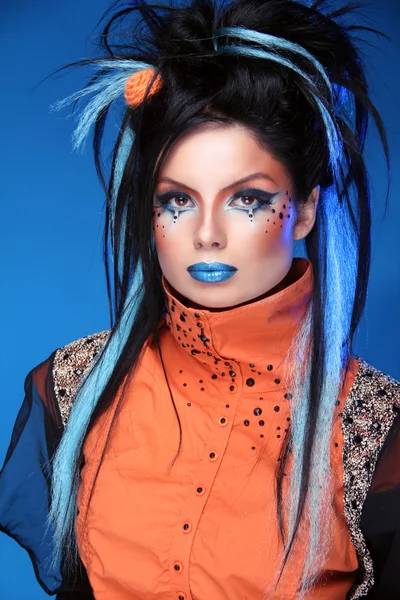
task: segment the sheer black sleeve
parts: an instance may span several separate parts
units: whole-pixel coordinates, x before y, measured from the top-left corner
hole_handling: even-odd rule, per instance
[[[394,421],[380,454],[371,485],[362,513],[361,527],[373,560],[375,584],[367,596],[368,600],[400,600],[400,421],[398,415]]]
[[[87,600],[94,599],[83,565],[79,565],[79,577],[72,585],[63,574],[62,563],[56,569],[51,571],[49,566],[52,549],[52,531],[45,532],[50,501],[51,461],[62,434],[63,428],[60,412],[55,398],[52,374],[54,352],[50,358],[33,369],[25,379],[25,396],[17,417],[8,449],[0,475],[0,530],[16,540],[29,554],[38,581],[44,591],[50,595],[57,594],[58,600]]]

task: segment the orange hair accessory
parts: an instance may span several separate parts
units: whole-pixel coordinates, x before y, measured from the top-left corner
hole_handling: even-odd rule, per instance
[[[147,90],[154,77],[155,72],[153,68],[147,68],[132,74],[127,81],[125,89],[125,98],[128,105],[136,107],[140,105],[143,101]],[[149,97],[158,92],[162,86],[161,76],[158,73],[148,93],[148,97]]]

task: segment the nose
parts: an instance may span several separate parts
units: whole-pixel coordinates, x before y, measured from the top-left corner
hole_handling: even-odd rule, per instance
[[[222,222],[222,216],[217,215],[210,210],[209,210],[199,215],[199,220],[198,225],[194,233],[194,237],[193,241],[195,249],[207,249],[224,248],[227,243],[227,235]]]

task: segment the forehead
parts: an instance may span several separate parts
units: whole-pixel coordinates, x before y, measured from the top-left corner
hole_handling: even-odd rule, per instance
[[[221,189],[234,181],[247,176],[252,173],[263,172],[270,176],[279,186],[290,185],[290,181],[284,165],[280,162],[266,149],[260,145],[252,131],[241,125],[222,126],[217,124],[212,124],[204,128],[187,132],[177,140],[167,154],[161,166],[159,173],[159,179],[166,177],[179,181],[195,189],[213,187]]]

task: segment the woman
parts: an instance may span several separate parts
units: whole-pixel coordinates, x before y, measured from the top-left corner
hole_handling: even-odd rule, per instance
[[[78,147],[95,124],[95,161],[107,193],[105,258],[112,320],[110,329],[61,347],[26,377],[26,394],[2,473],[1,527],[29,551],[41,586],[59,598],[172,598],[185,599],[300,598],[398,598],[400,582],[396,563],[399,537],[395,506],[399,499],[396,455],[400,384],[352,354],[352,341],[364,308],[370,261],[370,197],[363,152],[369,115],[374,118],[387,156],[387,144],[381,119],[371,101],[352,31],[360,28],[339,23],[347,9],[324,14],[321,1],[311,7],[287,0],[238,0],[223,5],[201,0],[179,7],[126,5],[108,19],[101,42],[107,56],[96,61],[99,71],[86,88],[60,105],[93,94],[80,119],[74,142]],[[122,96],[126,103],[109,179],[102,170],[99,150],[109,107]],[[293,258],[296,240],[305,241],[306,258]]]

